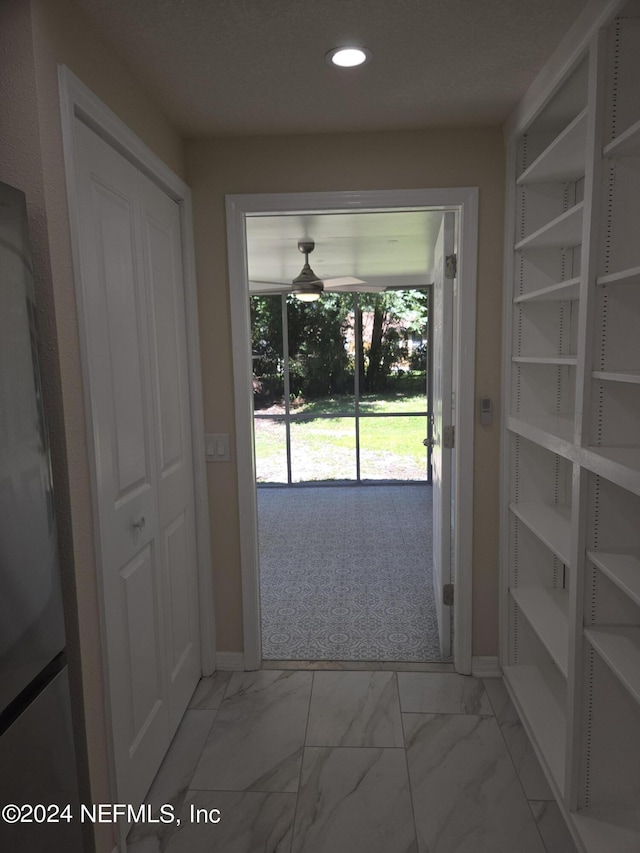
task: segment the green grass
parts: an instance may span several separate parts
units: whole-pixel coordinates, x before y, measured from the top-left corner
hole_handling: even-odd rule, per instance
[[[360,418],[361,476],[365,479],[425,480],[426,476],[426,451],[422,443],[426,433],[426,416],[387,418]],[[294,480],[354,479],[355,475],[355,418],[314,418],[310,420],[293,421],[291,425],[292,471]],[[256,452],[259,481],[286,481],[285,425],[274,420],[260,420],[256,421]],[[368,412],[397,412],[424,411],[426,404],[424,397],[401,398],[379,395],[365,399],[362,409]],[[308,414],[348,411],[345,398],[333,398],[311,402],[295,408],[294,412]]]
[[[407,396],[400,393],[388,392],[383,392],[372,394],[361,394],[360,399],[360,412],[392,413],[397,412],[421,412],[426,410],[426,395],[419,395]],[[354,395],[338,395],[331,397],[327,397],[298,404],[292,403],[291,414],[310,414],[314,413],[327,414],[335,412],[346,413],[355,412]]]

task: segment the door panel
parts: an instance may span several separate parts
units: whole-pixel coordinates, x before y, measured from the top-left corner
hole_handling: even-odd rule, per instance
[[[161,474],[167,474],[171,468],[182,463],[184,456],[182,441],[181,406],[182,397],[179,370],[180,340],[177,326],[180,319],[179,307],[176,303],[176,274],[180,273],[176,266],[174,239],[176,235],[145,212],[145,231],[148,265],[153,284],[153,304],[155,325],[153,343],[155,350],[157,369],[155,379],[159,405],[160,417],[158,424]]]
[[[105,317],[112,376],[113,436],[118,489],[116,500],[122,500],[131,489],[147,480],[148,462],[146,448],[143,368],[139,336],[140,313],[136,298],[137,280],[134,250],[133,212],[130,201],[108,187],[93,180],[95,214],[98,227],[97,248],[100,254],[98,271],[102,274],[100,285],[105,295],[106,309]]]
[[[189,396],[189,384],[179,210],[177,204],[141,174],[140,182],[145,260],[145,274],[148,282],[150,330],[156,418],[156,443],[159,449],[156,473],[158,492],[158,523],[165,546],[162,550],[166,594],[168,651],[168,696],[171,732],[175,731],[201,674],[200,658],[193,471]]]
[[[136,742],[159,709],[158,701],[162,680],[161,676],[162,664],[157,652],[157,626],[153,603],[157,599],[155,562],[152,547],[148,543],[120,573],[122,581],[121,588],[122,604],[126,617],[126,630],[128,637],[129,662],[126,670],[130,684],[131,712],[129,727],[132,742]]]
[[[445,213],[435,247],[434,262],[433,311],[433,423],[432,438],[433,538],[433,582],[441,653],[443,657],[451,656],[451,607],[443,604],[443,586],[451,582],[451,460],[452,450],[444,447],[444,427],[451,425],[452,397],[453,314],[453,281],[445,276],[446,257],[454,252],[455,219],[453,213]]]
[[[182,664],[185,652],[191,648],[192,638],[189,628],[190,622],[190,596],[188,572],[189,564],[189,552],[187,540],[186,517],[182,512],[165,530],[165,557],[169,572],[171,631],[171,677],[175,679],[178,667]]]
[[[76,124],[78,190],[82,214],[80,223],[81,279],[96,470],[109,686],[119,802],[138,803],[145,797],[200,676],[200,663],[192,458],[179,207],[138,170],[79,120]]]

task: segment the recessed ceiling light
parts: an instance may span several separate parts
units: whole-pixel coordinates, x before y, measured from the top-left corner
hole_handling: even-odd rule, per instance
[[[372,55],[370,51],[362,46],[350,46],[348,47],[334,48],[326,54],[326,60],[331,65],[347,68],[363,65],[371,59]]]

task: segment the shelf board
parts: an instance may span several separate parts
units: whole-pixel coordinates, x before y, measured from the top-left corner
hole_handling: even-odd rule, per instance
[[[615,851],[615,853],[637,853],[640,848],[640,810],[606,808],[594,809],[589,808],[573,813],[571,816],[587,853],[601,853],[605,851]]]
[[[587,109],[586,107],[553,141],[520,176],[515,182],[519,185],[547,182],[572,181],[584,176],[585,172]]]
[[[543,302],[572,301],[579,298],[580,282],[579,276],[562,282],[559,282],[517,297],[513,300],[515,304],[525,304],[531,302]]]
[[[620,382],[631,384],[640,384],[640,372],[632,370],[620,370],[616,371],[592,371],[592,378],[603,381]]]
[[[577,356],[516,356],[512,357],[512,363],[533,364],[562,365],[573,366],[577,364]]]
[[[585,634],[591,645],[634,699],[640,704],[640,627],[618,626],[585,628]]]
[[[632,555],[615,553],[608,553],[596,551],[587,551],[587,558],[610,579],[617,587],[638,605],[640,605],[640,560]]]
[[[640,496],[640,449],[627,447],[590,446],[581,449],[578,460],[582,466],[629,491]]]
[[[623,132],[614,140],[603,148],[603,156],[613,158],[640,156],[640,121],[637,121]]]
[[[519,503],[510,505],[511,512],[523,522],[565,565],[569,565],[571,529],[571,509],[567,506],[540,503]]]
[[[597,446],[592,446],[587,449],[592,453],[605,459],[636,472],[640,471],[640,448]]]
[[[530,737],[539,747],[548,768],[559,790],[564,791],[566,722],[564,714],[537,667],[516,665],[503,667],[503,675],[512,692],[518,712],[526,727],[530,729]]]
[[[633,267],[615,273],[611,273],[601,276],[596,279],[596,284],[600,286],[615,284],[631,284],[640,285],[640,267]]]
[[[574,421],[572,416],[537,414],[533,416],[512,416],[508,418],[507,426],[509,430],[530,440],[566,458],[573,458]]]
[[[580,202],[515,245],[515,250],[520,251],[532,249],[561,248],[571,248],[581,244],[582,240],[582,226],[584,202]]]
[[[554,662],[566,678],[568,674],[568,594],[566,590],[548,589],[541,587],[518,587],[510,590],[510,594],[539,638]]]

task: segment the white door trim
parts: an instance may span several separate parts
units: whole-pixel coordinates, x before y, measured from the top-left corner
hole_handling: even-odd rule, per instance
[[[247,215],[297,213],[445,208],[458,210],[460,214],[459,262],[460,294],[456,318],[459,347],[456,411],[456,473],[455,564],[456,592],[454,602],[454,661],[457,672],[469,674],[471,670],[472,646],[472,568],[473,478],[464,476],[464,472],[472,471],[475,405],[475,340],[478,204],[478,188],[446,188],[378,191],[227,195],[226,200],[236,425],[236,438],[240,526],[244,637],[244,661],[246,669],[258,669],[261,664],[261,644],[255,467],[253,444],[251,341],[245,227]]]
[[[66,66],[58,66],[61,118],[76,297],[79,309],[78,313],[81,362],[85,392],[85,412],[90,453],[89,462],[94,518],[95,554],[98,578],[100,583],[102,570],[99,534],[97,475],[94,450],[94,432],[89,395],[88,350],[83,318],[83,293],[80,279],[79,200],[76,184],[76,151],[74,137],[74,123],[77,117],[147,176],[178,204],[180,213],[187,336],[188,360],[197,550],[201,655],[203,675],[210,675],[215,669],[215,629],[211,564],[208,499],[207,490],[197,300],[191,195],[189,187],[177,176],[103,103]],[[103,612],[101,612],[101,635],[105,677],[108,672]],[[108,696],[109,684],[106,678],[105,687]],[[107,701],[107,720],[111,723]]]

